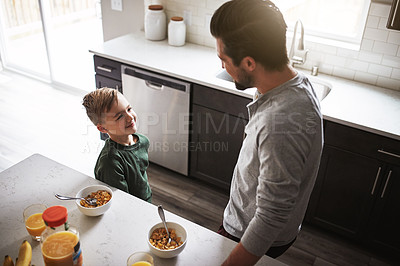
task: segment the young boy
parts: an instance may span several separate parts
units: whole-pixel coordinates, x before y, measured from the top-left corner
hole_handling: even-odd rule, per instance
[[[152,193],[149,185],[146,171],[149,164],[148,157],[149,139],[145,136],[137,133],[136,121],[137,117],[135,113],[125,97],[115,89],[107,88],[101,88],[87,94],[83,99],[83,105],[86,109],[87,115],[100,132],[107,133],[109,137],[106,141],[95,165],[95,177],[99,180],[129,193],[151,203]]]

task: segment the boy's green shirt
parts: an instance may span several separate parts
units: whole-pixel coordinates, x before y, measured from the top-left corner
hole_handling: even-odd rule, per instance
[[[148,179],[146,171],[149,164],[148,157],[149,140],[146,136],[139,134],[133,134],[139,138],[136,143],[129,146],[119,144],[109,138],[105,142],[105,144],[97,160],[95,167],[95,175],[96,179],[129,193],[146,201],[151,202],[152,196],[152,192],[148,182]]]

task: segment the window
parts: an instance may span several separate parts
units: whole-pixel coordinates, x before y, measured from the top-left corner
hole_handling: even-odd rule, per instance
[[[99,10],[101,0],[0,0],[0,50],[2,62],[5,68],[15,70],[65,87],[76,88],[86,91],[94,90],[93,59],[92,54],[88,52],[89,48],[97,45],[103,41],[102,27]]]
[[[304,26],[307,37],[313,36],[322,38],[326,40],[334,41],[338,41],[349,44],[359,46],[361,41],[370,3],[371,2],[367,0],[292,0],[275,0],[274,3],[279,7],[285,18],[289,31],[293,31],[295,22],[300,19]]]

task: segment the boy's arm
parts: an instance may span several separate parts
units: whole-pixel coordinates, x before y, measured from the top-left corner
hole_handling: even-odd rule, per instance
[[[121,190],[129,193],[128,186],[127,182],[126,181],[123,166],[117,161],[119,160],[105,160],[95,171],[95,177],[99,180]]]

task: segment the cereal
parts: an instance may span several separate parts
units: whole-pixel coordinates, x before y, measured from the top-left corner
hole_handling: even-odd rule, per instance
[[[168,244],[168,236],[166,231],[165,228],[158,228],[153,231],[153,232],[149,240],[152,245],[157,248],[163,250],[169,250],[174,249],[178,247],[184,243],[181,241],[181,237],[178,237],[174,229],[169,229],[171,240],[170,244]]]
[[[105,204],[109,201],[111,200],[111,195],[108,191],[104,190],[99,190],[97,191],[92,193],[86,197],[84,199],[93,198],[97,199],[96,205],[89,205],[85,200],[81,200],[80,202],[81,206],[88,208],[93,208],[101,206]]]

